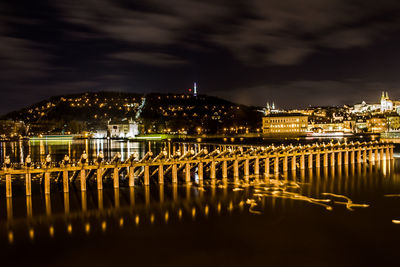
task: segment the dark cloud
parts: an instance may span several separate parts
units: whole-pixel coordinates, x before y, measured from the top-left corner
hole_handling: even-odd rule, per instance
[[[161,66],[168,66],[185,64],[186,62],[175,56],[169,55],[170,54],[151,52],[121,52],[119,53],[111,54],[110,56],[111,58],[134,62],[139,63],[146,65]]]
[[[108,37],[136,44],[143,44],[155,47],[187,44],[187,47],[195,46],[197,41],[219,46],[231,52],[233,56],[245,63],[253,64],[291,65],[301,63],[308,56],[318,51],[319,48],[328,48],[345,49],[369,45],[385,34],[385,30],[398,28],[397,17],[400,6],[399,1],[385,1],[376,5],[376,1],[314,0],[301,1],[293,0],[282,1],[278,0],[266,1],[260,0],[238,1],[212,1],[180,0],[168,1],[150,0],[139,6],[133,6],[124,1],[90,0],[76,1],[64,1],[59,5],[65,20],[71,23],[85,26]],[[209,29],[200,33],[201,39],[194,39],[188,42],[187,37],[196,33],[199,28]],[[381,17],[390,14],[390,19]]]
[[[31,101],[56,94],[92,90],[108,90],[114,87],[129,91],[178,91],[189,86],[194,80],[198,81],[202,92],[224,96],[239,102],[262,104],[271,97],[286,105],[331,104],[355,101],[369,89],[372,96],[383,87],[395,90],[398,86],[397,72],[399,59],[397,48],[400,42],[396,35],[400,30],[400,1],[386,0],[378,2],[370,0],[269,0],[174,0],[120,1],[104,0],[66,0],[39,2],[21,0],[18,4],[10,1],[0,3],[0,85],[3,89],[3,98],[10,104],[0,108],[0,112],[12,109],[16,96],[32,94]]]
[[[40,44],[26,38],[16,37],[16,29],[12,26],[19,18],[8,15],[0,14],[0,77],[1,81],[19,82],[22,78],[29,78],[47,75],[48,66],[46,62],[49,56],[40,48]],[[21,21],[27,24],[36,24],[36,22],[28,20],[22,18]]]
[[[1,62],[0,69],[0,76],[3,81],[19,82],[21,78],[34,78],[46,76],[48,75],[48,66],[46,62],[49,56],[40,49],[37,44],[28,40],[6,36],[0,36],[0,58]]]
[[[280,108],[304,108],[308,106],[319,106],[323,105],[327,106],[344,105],[350,105],[364,101],[371,103],[378,103],[380,100],[380,91],[391,91],[390,97],[395,98],[400,98],[400,86],[398,83],[382,82],[367,82],[356,80],[333,81],[329,80],[316,81],[312,80],[299,80],[290,82],[260,86],[242,88],[238,88],[232,91],[227,92],[223,91],[215,93],[233,101],[249,105],[258,105],[263,106],[268,102],[274,102]]]
[[[296,64],[301,63],[305,57],[322,47],[342,49],[369,45],[384,34],[384,30],[398,28],[398,22],[396,16],[391,17],[395,21],[382,22],[382,14],[398,14],[400,6],[399,1],[387,1],[381,5],[377,5],[375,1],[339,1],[333,0],[321,1],[317,0],[301,1],[290,0],[286,1],[271,1],[253,0],[248,2],[252,8],[253,18],[242,18],[238,23],[232,26],[230,30],[226,31],[226,25],[222,26],[221,32],[216,33],[213,38],[215,42],[229,49],[242,60],[251,63],[265,63],[281,65]]]

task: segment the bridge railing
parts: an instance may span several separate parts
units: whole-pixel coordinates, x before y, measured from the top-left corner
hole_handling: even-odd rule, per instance
[[[83,153],[79,161],[70,162],[68,155],[62,162],[52,162],[49,154],[44,162],[32,162],[28,160],[24,163],[11,163],[8,157],[0,173],[6,179],[6,193],[8,197],[12,196],[12,180],[18,175],[25,176],[26,195],[31,195],[31,187],[32,175],[41,175],[40,179],[44,186],[44,193],[50,193],[50,185],[52,181],[62,182],[64,192],[68,192],[69,183],[79,180],[81,190],[85,192],[87,182],[91,179],[96,180],[98,189],[103,189],[103,180],[107,176],[111,175],[114,187],[118,189],[121,176],[127,178],[129,186],[134,186],[137,180],[143,180],[143,185],[149,185],[152,178],[158,176],[158,183],[164,183],[165,178],[170,178],[172,183],[177,183],[180,176],[184,182],[189,183],[196,177],[201,183],[205,177],[215,181],[220,175],[224,179],[232,176],[236,182],[242,176],[247,182],[251,176],[257,178],[261,176],[268,179],[271,174],[276,175],[289,170],[318,168],[346,164],[359,164],[382,160],[389,160],[393,159],[394,144],[376,141],[374,142],[328,143],[304,145],[296,145],[232,147],[222,146],[210,151],[205,148],[193,148],[178,149],[170,156],[165,150],[155,156],[151,151],[139,159],[137,154],[130,155],[127,160],[121,162],[121,156],[118,152],[111,161],[106,162],[103,155],[98,155],[96,160],[88,161],[87,156]]]

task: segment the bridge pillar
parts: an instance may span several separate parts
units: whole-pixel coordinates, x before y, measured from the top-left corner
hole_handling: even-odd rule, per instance
[[[380,147],[380,160],[382,161],[384,158],[384,148],[382,147]]]
[[[333,151],[332,150],[331,155],[330,165],[331,167],[335,166],[335,152]]]
[[[225,159],[222,163],[222,178],[225,179],[227,178],[227,162]]]
[[[44,177],[44,190],[45,194],[50,194],[50,174],[49,172],[45,172]]]
[[[25,180],[26,194],[27,196],[31,195],[31,173],[28,172],[30,171],[28,171],[25,176]]]
[[[12,179],[11,174],[6,174],[6,197],[12,197]]]
[[[275,156],[274,161],[274,173],[275,175],[279,173],[279,156]]]
[[[247,158],[245,159],[244,170],[244,177],[247,182],[249,179],[249,159]]]
[[[213,159],[211,163],[210,174],[210,178],[213,180],[217,179],[216,178],[216,163]]]
[[[144,167],[144,185],[146,186],[150,185],[150,179],[149,166],[147,165],[145,166]]]
[[[113,184],[114,188],[119,188],[119,167],[118,169],[117,167],[113,169]]]
[[[269,178],[270,172],[270,160],[268,156],[266,159],[265,157],[264,164],[265,164],[264,167],[264,176],[265,178]]]
[[[254,174],[256,177],[257,179],[259,176],[259,159],[258,155],[255,159],[254,166]]]
[[[176,184],[178,182],[177,173],[177,165],[175,164],[173,164],[172,169],[172,183]]]
[[[294,155],[292,156],[291,165],[291,169],[295,171],[296,169],[296,155]],[[286,171],[287,171],[287,169],[285,170],[285,169],[284,167],[284,171]]]
[[[374,161],[378,161],[379,155],[378,157],[379,152],[378,148],[375,148],[374,153]]]
[[[353,164],[355,163],[355,153],[354,148],[353,148],[350,153],[350,163]]]
[[[365,146],[362,150],[362,161],[363,163],[367,162],[367,151]]]
[[[326,150],[322,153],[324,153],[323,156],[323,166],[326,167],[328,166],[328,154]]]
[[[131,165],[129,168],[129,187],[134,187],[135,185],[134,169],[133,165],[132,167]]]
[[[185,166],[185,179],[186,183],[190,183],[191,179],[190,167],[190,163],[186,163]]]
[[[158,167],[158,181],[161,186],[164,182],[164,169],[163,164],[160,164]]]
[[[320,157],[321,157],[320,151],[317,151],[316,156],[316,168],[320,168],[321,161]]]
[[[342,151],[341,148],[338,152],[337,157],[337,165],[340,166],[342,165]]]
[[[300,168],[301,170],[305,169],[305,155],[303,151],[300,157]]]
[[[362,153],[361,148],[358,148],[356,154],[357,152],[357,158],[356,162],[358,163],[362,163]]]
[[[81,191],[86,191],[86,171],[82,168],[80,171],[80,187]]]
[[[239,169],[238,165],[239,167],[238,159],[235,159],[234,162],[234,167],[233,165],[234,171],[234,179],[235,181],[239,179]]]
[[[63,192],[65,193],[69,192],[69,181],[68,172],[67,170],[63,170]]]
[[[297,174],[296,170],[291,170],[291,177],[293,180],[294,181],[298,180],[297,179]],[[286,174],[285,179],[288,179],[287,175]]]
[[[288,157],[286,154],[283,159],[283,172],[287,172],[288,170]]]
[[[369,162],[372,162],[373,160],[373,151],[371,146],[368,152],[368,158]]]
[[[348,148],[345,148],[344,155],[344,164],[347,165],[349,164],[349,153]]]
[[[389,145],[387,145],[386,148],[386,160],[390,160],[390,152]]]
[[[199,162],[198,165],[198,173],[199,183],[202,184],[203,180],[203,162]]]
[[[311,169],[313,168],[313,156],[312,152],[309,152],[308,159],[308,168]]]

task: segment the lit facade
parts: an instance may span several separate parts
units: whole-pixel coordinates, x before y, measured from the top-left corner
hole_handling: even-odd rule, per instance
[[[368,104],[364,101],[360,104],[358,104],[354,105],[352,112],[355,113],[385,113],[394,111],[399,113],[400,111],[400,101],[395,101],[390,99],[388,95],[388,92],[382,92],[381,98],[379,103],[376,103]]]
[[[386,117],[387,123],[387,130],[390,132],[399,132],[400,130],[400,116],[394,114]]]
[[[290,113],[292,114],[272,114],[263,118],[263,134],[292,134],[296,135],[306,133],[308,125],[308,117],[301,114],[296,114]]]
[[[367,120],[367,128],[369,132],[374,133],[382,133],[387,131],[387,119],[384,117],[373,117]]]
[[[26,128],[24,122],[20,121],[4,120],[0,120],[0,135],[5,136],[11,136],[11,137],[20,135],[24,135]]]
[[[139,130],[137,122],[131,119],[131,120],[114,121],[110,121],[108,124],[108,129],[109,135],[110,137],[119,138],[132,138],[139,134]]]
[[[380,108],[381,112],[391,112],[393,109],[393,102],[389,99],[388,92],[386,92],[386,95],[383,91],[382,93],[381,100],[381,106]]]
[[[308,126],[308,130],[314,132],[322,133],[333,132],[353,133],[355,126],[355,121],[341,121],[343,122],[323,123],[317,123],[309,124]]]

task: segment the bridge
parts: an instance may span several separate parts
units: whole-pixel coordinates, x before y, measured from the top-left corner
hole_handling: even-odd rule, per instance
[[[129,187],[134,187],[137,182],[141,182],[147,187],[151,181],[161,184],[168,181],[173,184],[184,183],[190,183],[194,180],[200,184],[206,179],[215,185],[218,178],[226,181],[229,177],[233,177],[233,183],[239,183],[241,178],[248,182],[252,179],[269,179],[273,177],[279,178],[281,174],[286,175],[290,169],[294,174],[297,170],[316,169],[353,164],[367,164],[375,161],[392,160],[394,147],[392,143],[372,141],[370,142],[329,143],[301,145],[238,146],[222,145],[209,151],[206,145],[193,145],[174,147],[172,152],[163,149],[156,157],[150,150],[140,160],[137,153],[133,153],[127,160],[121,162],[121,157],[118,152],[110,162],[105,162],[100,154],[94,163],[88,162],[87,155],[82,155],[80,160],[75,163],[70,162],[68,156],[61,162],[55,163],[48,160],[44,163],[32,164],[29,159],[23,164],[5,162],[4,166],[0,172],[0,177],[5,177],[6,189],[6,197],[12,197],[12,181],[24,177],[26,195],[32,195],[32,180],[40,180],[43,185],[45,194],[50,194],[51,184],[55,183],[62,184],[63,192],[69,192],[69,184],[79,181],[81,191],[86,191],[88,182],[95,181],[98,189],[103,189],[103,181],[106,177],[111,176],[114,188],[120,188],[120,178],[127,180]]]

